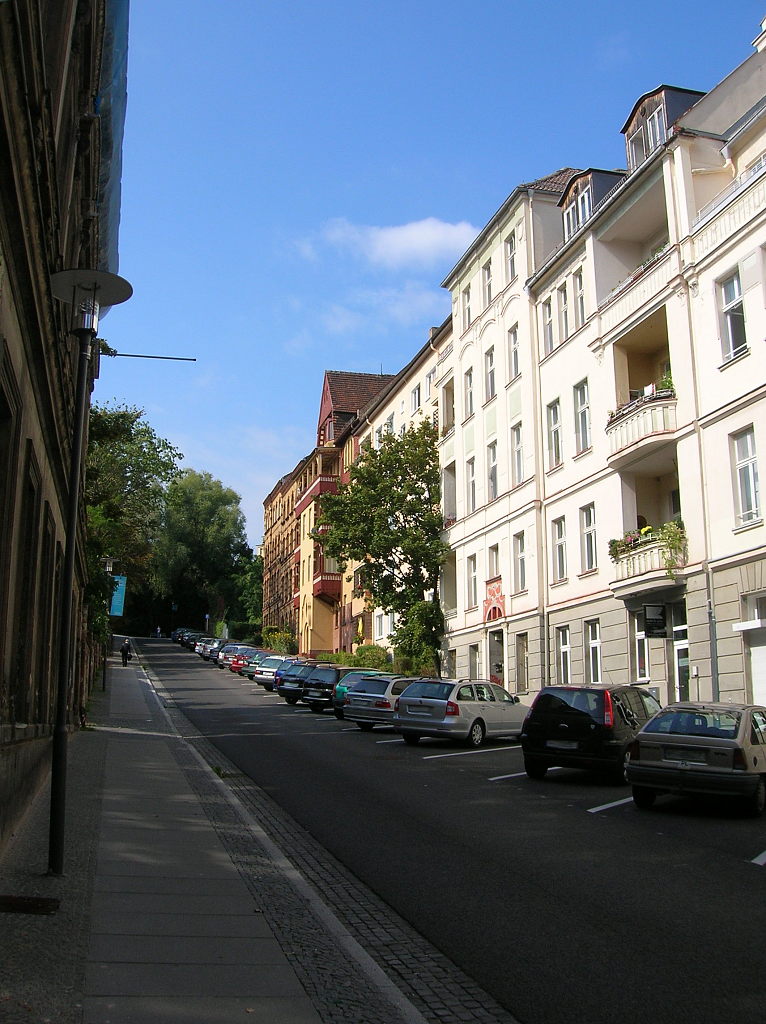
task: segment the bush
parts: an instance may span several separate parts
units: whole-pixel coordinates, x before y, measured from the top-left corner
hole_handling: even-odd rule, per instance
[[[284,654],[295,654],[299,650],[294,636],[289,632],[278,627],[271,627],[267,626],[262,628],[262,636],[263,644],[269,649]]]
[[[384,648],[378,645],[370,644],[365,644],[357,648],[354,655],[353,664],[357,667],[361,667],[385,669],[390,668],[390,660],[389,652]]]

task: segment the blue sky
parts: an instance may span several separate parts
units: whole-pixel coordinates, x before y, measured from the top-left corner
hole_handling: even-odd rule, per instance
[[[103,319],[100,332],[118,352],[197,357],[195,363],[126,359],[103,360],[93,400],[141,407],[152,427],[184,452],[183,466],[208,472],[241,495],[251,544],[262,540],[262,502],[276,481],[313,447],[324,369],[396,373],[449,313],[449,299],[439,283],[515,186],[565,167],[624,167],[623,124],[637,98],[661,83],[707,91],[750,55],[766,4],[750,0],[724,5],[707,0],[620,5],[600,0],[535,4],[495,0],[382,0],[378,5],[348,0],[204,0],[132,0],[119,270],[134,286],[134,297]]]

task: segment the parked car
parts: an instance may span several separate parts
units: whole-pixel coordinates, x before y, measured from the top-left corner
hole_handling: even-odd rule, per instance
[[[424,678],[412,681],[395,701],[393,724],[407,744],[417,744],[423,735],[464,741],[470,746],[478,747],[489,737],[518,736],[529,708],[502,687],[487,680],[449,679]]]
[[[254,653],[250,654],[246,660],[242,670],[241,674],[252,680],[254,676],[255,668],[264,660],[275,655],[276,652],[267,650],[259,650]]]
[[[640,728],[660,710],[660,705],[649,690],[632,684],[608,685],[593,684],[584,686],[545,686],[535,697],[521,733],[525,769],[529,778],[542,779],[549,768],[554,766],[599,770],[623,778],[628,747]]]
[[[372,675],[376,676],[383,674],[383,670],[377,669],[366,669],[362,668],[353,670],[345,675],[336,683],[333,696],[332,707],[336,718],[340,719],[344,719],[345,698],[349,687],[353,687],[362,679]]]
[[[274,674],[277,668],[289,659],[283,655],[272,655],[261,661],[253,667],[253,682],[264,687],[270,693],[273,689]]]
[[[259,649],[252,646],[243,646],[238,649],[233,658],[229,659],[228,666],[229,670],[237,674],[241,674],[250,657],[255,653],[259,653]]]
[[[635,804],[641,808],[650,808],[659,792],[680,795],[713,795],[740,799],[751,816],[760,816],[766,806],[766,708],[760,705],[682,702],[669,705],[644,725],[630,745],[627,772]]]
[[[275,688],[278,694],[284,698],[287,703],[293,705],[297,704],[302,695],[303,683],[307,676],[317,667],[318,663],[312,661],[307,663],[295,663],[287,666],[277,681],[275,676]]]
[[[225,645],[228,641],[226,639],[218,638],[214,638],[212,641],[204,645],[200,655],[205,660],[215,660],[220,647]]]
[[[197,640],[205,634],[201,631],[187,631],[180,635],[180,645],[186,648],[193,650]]]
[[[367,675],[352,685],[348,685],[353,673],[349,673],[344,679],[348,687],[344,699],[344,720],[355,722],[362,731],[370,731],[377,725],[392,725],[395,701],[413,680],[391,673],[383,673],[373,676]]]
[[[228,668],[229,663],[236,655],[242,647],[246,646],[240,641],[230,641],[219,649],[216,661],[217,667],[220,669]]]
[[[214,638],[207,636],[203,635],[196,640],[193,647],[194,652],[200,655],[205,644],[209,644]]]
[[[303,686],[300,701],[307,704],[313,712],[320,713],[327,707],[332,705],[336,684],[348,673],[354,671],[364,672],[376,670],[367,670],[331,664],[332,665],[317,665],[314,669],[303,681]]]

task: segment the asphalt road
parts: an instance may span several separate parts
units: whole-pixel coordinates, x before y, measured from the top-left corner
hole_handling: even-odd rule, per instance
[[[139,644],[152,669],[193,724],[359,878],[525,1024],[691,1024],[766,1019],[766,974],[761,963],[766,929],[766,817],[753,821],[733,807],[661,798],[650,812],[634,809],[627,788],[587,773],[557,769],[539,783],[525,778],[519,745],[497,741],[474,752],[434,739],[409,748],[389,729],[363,733],[353,725],[294,706],[164,640]]]

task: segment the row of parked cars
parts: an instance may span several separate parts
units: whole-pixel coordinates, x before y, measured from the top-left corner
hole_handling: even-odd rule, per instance
[[[285,656],[228,641],[213,650],[196,641],[197,652],[275,692],[291,705],[302,703],[318,714],[331,707],[336,716],[355,723],[364,732],[385,724],[393,727],[407,744],[416,745],[422,737],[443,737],[478,747],[488,738],[510,737],[520,739],[527,776],[541,780],[552,767],[578,768],[601,771],[631,784],[634,803],[642,809],[651,807],[659,793],[737,797],[750,815],[761,815],[766,807],[766,708],[754,704],[679,702],[663,708],[646,687],[631,685],[544,686],[529,706],[491,680],[410,678],[379,670],[351,668]]]

